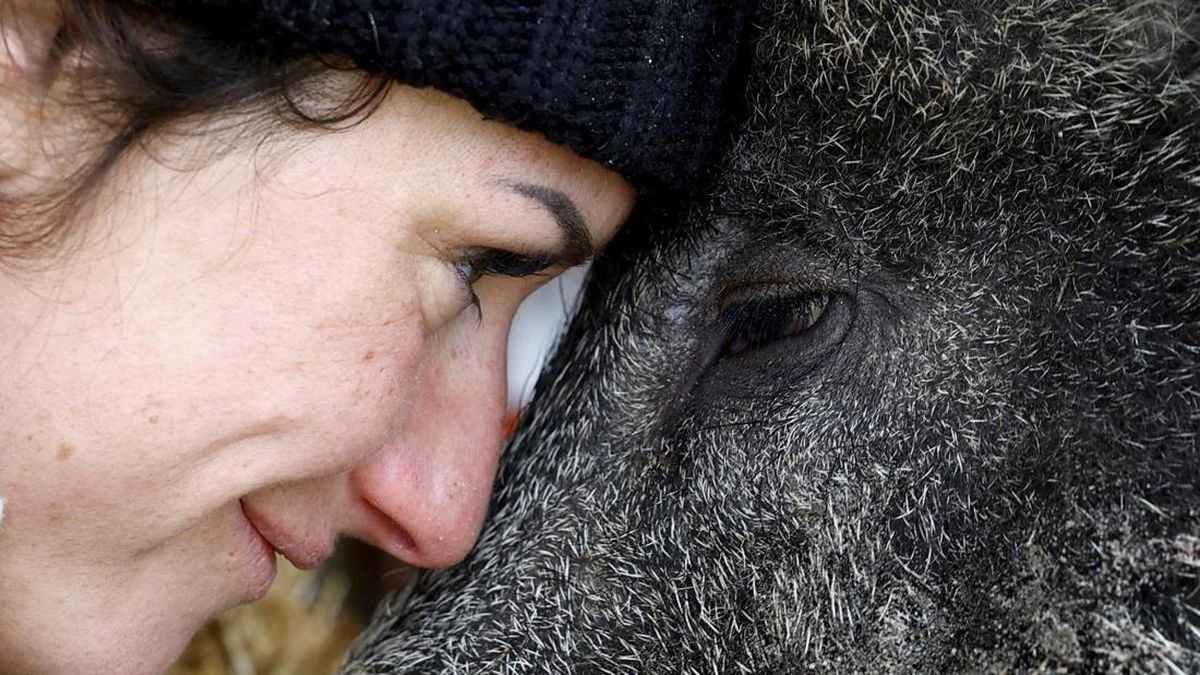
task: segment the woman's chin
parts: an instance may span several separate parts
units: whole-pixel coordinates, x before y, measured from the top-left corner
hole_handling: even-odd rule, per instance
[[[30,651],[0,654],[0,673],[120,673],[124,675],[160,675],[167,671],[183,652],[199,625],[194,626],[142,623],[116,626],[90,626],[84,623],[73,626],[73,634],[60,636],[33,647]]]
[[[277,555],[274,548],[253,525],[245,514],[239,501],[237,510],[238,532],[238,540],[242,555],[239,558],[244,561],[242,571],[246,582],[245,593],[237,604],[243,604],[260,600],[266,595],[277,575]]]
[[[161,605],[158,609],[159,624],[153,615],[142,614],[148,623],[136,631],[143,635],[144,642],[131,650],[147,656],[146,662],[131,670],[124,668],[110,672],[161,673],[171,666],[206,622],[226,610],[261,599],[267,594],[277,575],[276,551],[244,517],[240,504],[235,503],[219,510],[199,528],[177,542],[179,547],[164,552],[142,579],[158,578]]]

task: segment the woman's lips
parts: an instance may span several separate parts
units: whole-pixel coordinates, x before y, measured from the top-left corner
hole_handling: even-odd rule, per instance
[[[274,551],[288,559],[294,567],[304,570],[314,569],[331,556],[333,551],[332,542],[313,543],[305,541],[301,538],[277,526],[260,512],[257,511],[243,498],[240,503],[247,519],[260,536]]]
[[[252,585],[247,596],[243,597],[243,602],[255,601],[265,596],[274,580],[277,573],[276,558],[276,551],[273,545],[262,535],[251,521],[243,502],[239,501],[243,518],[243,534],[247,542],[247,548],[252,551],[253,559],[248,567],[252,578]]]

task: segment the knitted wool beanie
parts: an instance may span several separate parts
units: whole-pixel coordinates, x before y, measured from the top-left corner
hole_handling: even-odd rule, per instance
[[[483,115],[537,132],[613,169],[644,190],[680,190],[695,182],[712,163],[722,134],[740,101],[755,0],[173,0],[163,3],[238,40],[256,40],[289,52],[322,52],[349,57],[361,68],[413,86],[430,86],[470,101]]]

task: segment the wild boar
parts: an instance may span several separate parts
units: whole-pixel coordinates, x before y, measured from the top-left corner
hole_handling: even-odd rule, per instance
[[[745,123],[710,192],[684,204],[647,203],[595,268],[580,309],[501,468],[492,514],[475,553],[458,568],[424,575],[381,607],[346,672],[552,673],[1023,672],[1200,672],[1200,9],[1193,0],[825,0],[809,2],[767,1]]]

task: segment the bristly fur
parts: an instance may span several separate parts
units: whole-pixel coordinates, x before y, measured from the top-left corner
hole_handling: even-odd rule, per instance
[[[816,2],[771,1],[752,87],[752,114],[710,199],[675,212],[645,208],[599,263],[579,314],[502,469],[493,511],[476,553],[461,567],[429,575],[382,607],[347,669],[351,673],[1200,672],[1200,9],[1193,0],[827,0]],[[853,318],[834,342],[818,346],[820,332],[736,356],[717,356],[729,322],[722,318],[729,290],[755,284],[831,291],[853,300]]]

